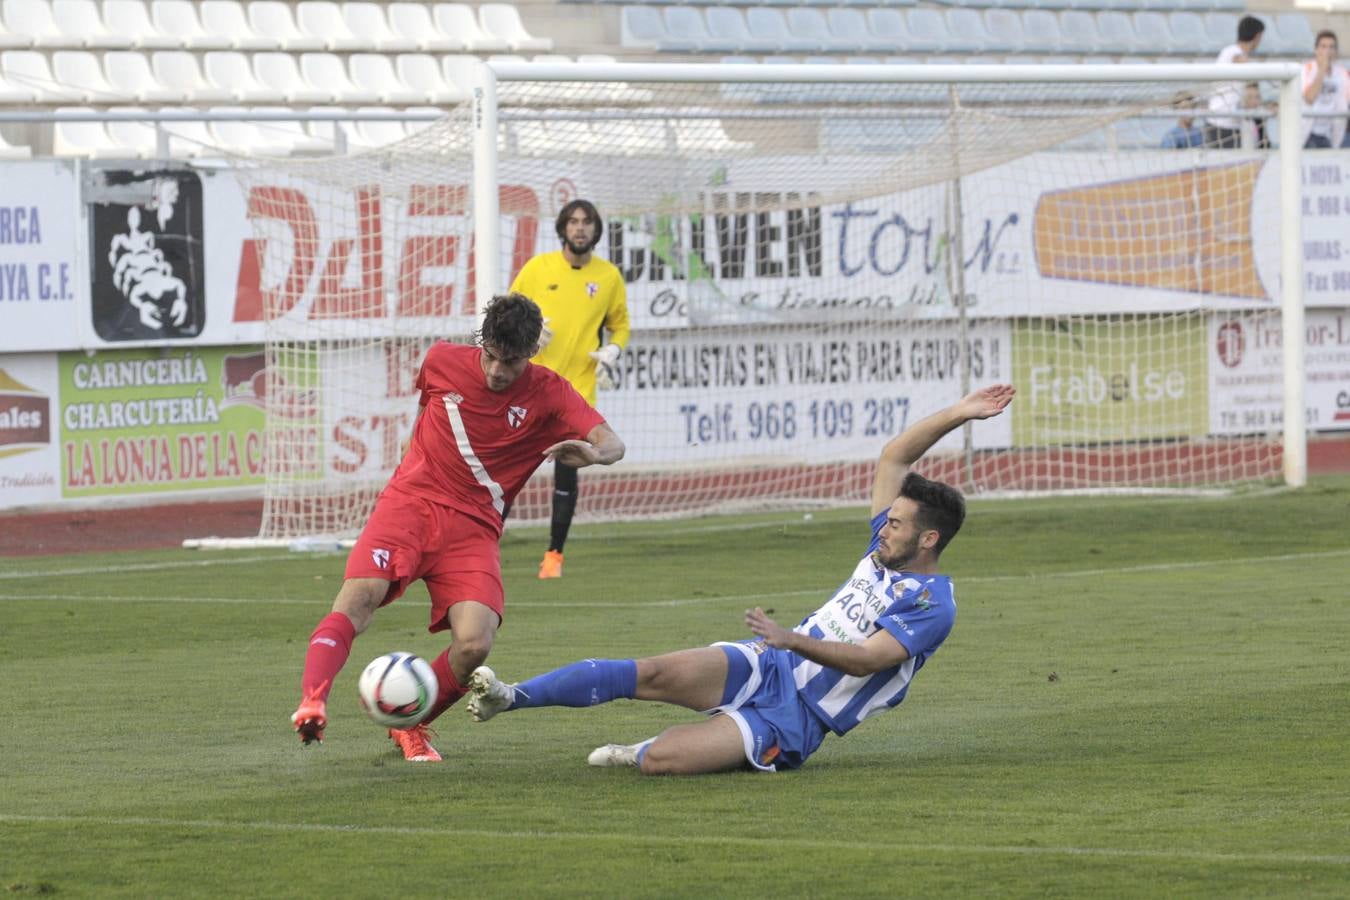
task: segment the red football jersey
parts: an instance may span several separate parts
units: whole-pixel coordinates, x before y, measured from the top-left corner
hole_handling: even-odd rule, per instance
[[[486,387],[480,348],[441,341],[430,347],[416,378],[422,407],[408,451],[386,487],[454,507],[501,530],[502,513],[543,460],[543,450],[562,440],[583,438],[604,420],[562,376],[532,363],[505,392],[493,392]]]

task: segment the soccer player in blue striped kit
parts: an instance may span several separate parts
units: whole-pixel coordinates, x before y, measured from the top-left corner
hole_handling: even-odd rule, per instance
[[[966,422],[998,416],[1014,398],[1014,387],[1000,384],[975,391],[948,408],[924,418],[887,443],[879,458],[872,489],[871,541],[864,556],[830,599],[791,631],[779,625],[759,607],[746,611],[745,624],[758,637],[635,660],[584,660],[514,685],[501,682],[486,665],[472,673],[468,710],[475,721],[485,721],[502,712],[545,706],[588,707],[620,698],[660,701],[710,713],[702,722],[673,726],[654,738],[630,745],[612,744],[593,750],[587,761],[594,766],[633,766],[645,774],[698,774],[746,768],[768,771],[800,767],[831,731],[842,736],[865,719],[901,703],[914,676],[947,637],[955,618],[955,603],[950,578],[937,573],[940,554],[963,523],[965,508],[961,492],[909,470],[943,436]]]

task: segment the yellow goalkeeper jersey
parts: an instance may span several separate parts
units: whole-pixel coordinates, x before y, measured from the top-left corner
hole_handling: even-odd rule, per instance
[[[621,273],[613,264],[594,255],[581,268],[572,268],[560,250],[536,255],[526,263],[511,285],[511,290],[527,296],[539,306],[554,335],[548,345],[533,361],[562,375],[593,407],[596,403],[596,361],[587,354],[609,342],[626,347],[630,332],[625,286]]]

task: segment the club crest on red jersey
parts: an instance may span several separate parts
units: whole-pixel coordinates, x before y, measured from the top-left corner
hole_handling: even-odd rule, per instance
[[[527,409],[517,406],[510,406],[507,412],[507,421],[510,427],[514,429],[521,427],[527,414]]]
[[[373,549],[371,552],[372,560],[377,567],[382,570],[388,567],[390,556],[390,551],[386,549]]]

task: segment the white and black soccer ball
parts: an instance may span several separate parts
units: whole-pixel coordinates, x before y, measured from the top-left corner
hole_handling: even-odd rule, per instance
[[[360,703],[370,718],[380,726],[404,730],[421,722],[430,711],[437,697],[438,680],[430,665],[423,659],[408,652],[393,652],[378,657],[367,665],[361,674],[358,683]]]

